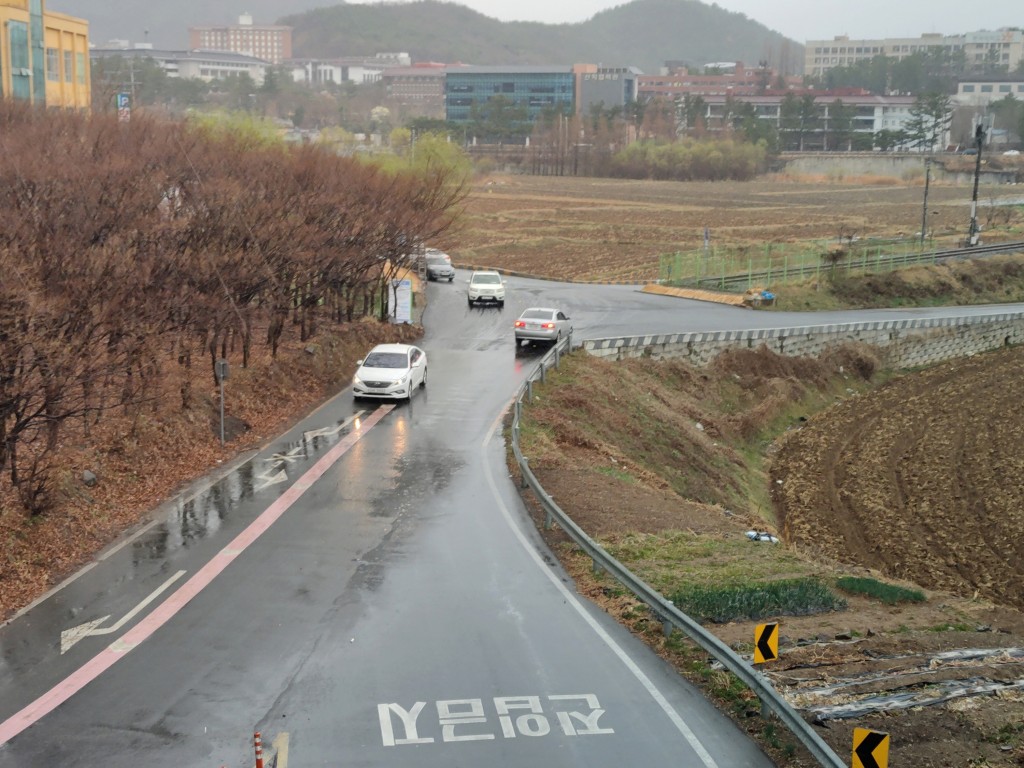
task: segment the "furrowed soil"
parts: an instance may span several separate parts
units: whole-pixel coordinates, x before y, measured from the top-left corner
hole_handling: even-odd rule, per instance
[[[821,719],[820,734],[847,760],[855,725],[892,734],[891,766],[1024,766],[1024,696],[1006,686],[997,693],[966,695],[964,691],[1024,679],[1020,657],[978,654],[968,659],[946,659],[951,650],[1024,648],[1021,530],[1021,354],[1012,349],[890,379],[871,372],[870,352],[854,350],[824,361],[781,359],[761,354],[723,361],[705,371],[641,360],[615,365],[573,354],[574,387],[550,387],[527,413],[537,422],[529,456],[543,484],[585,529],[624,557],[649,538],[676,531],[695,538],[683,559],[638,564],[660,590],[719,574],[722,568],[774,577],[868,575],[923,590],[925,602],[891,605],[846,593],[847,609],[813,616],[781,616],[781,659],[764,671],[809,719]],[[705,225],[716,239],[752,244],[857,233],[867,238],[913,234],[921,218],[921,184],[764,180],[748,183],[686,183],[496,176],[474,185],[460,231],[443,244],[457,262],[569,280],[648,280],[657,276],[658,254],[699,247]],[[197,395],[192,406],[107,415],[86,434],[69,434],[61,448],[57,508],[39,519],[28,518],[0,483],[0,619],[6,618],[84,563],[192,479],[263,443],[345,385],[356,358],[378,341],[411,339],[421,328],[355,323],[303,343],[287,339],[277,360],[257,349],[250,369],[232,371],[227,447],[218,445],[214,393],[209,371],[170,371],[164,385],[176,391],[188,377]],[[729,690],[726,678],[677,637],[665,640],[659,625],[616,586],[600,579],[555,529],[547,535],[584,594],[598,602],[715,697],[783,766],[813,765],[799,750],[790,756],[785,733],[760,719],[758,702]],[[847,304],[880,292],[899,300],[942,301],[944,276],[921,270],[902,283],[896,272],[869,287],[847,284]],[[967,228],[970,188],[933,185],[929,197],[936,229],[952,239]],[[920,705],[841,718],[821,711],[889,691]],[[755,621],[710,625],[724,641],[749,654]],[[998,295],[1012,301],[1024,287],[1013,275],[994,277]],[[752,528],[780,534],[778,545],[750,543],[742,534]],[[980,201],[1013,195],[1016,190],[981,187]],[[988,235],[1021,240],[1018,221]],[[965,279],[956,298],[964,303],[981,280]],[[98,470],[99,486],[84,488],[82,470]],[[785,437],[776,443],[764,436],[771,427]]]

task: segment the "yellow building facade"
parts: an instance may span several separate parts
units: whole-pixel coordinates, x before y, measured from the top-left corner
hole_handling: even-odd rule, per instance
[[[87,21],[65,14],[47,11],[42,0],[0,0],[0,89],[4,98],[13,98],[60,108],[88,109],[91,103],[90,66]]]

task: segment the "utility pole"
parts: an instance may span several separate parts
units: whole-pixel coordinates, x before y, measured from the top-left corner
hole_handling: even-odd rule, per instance
[[[926,238],[928,219],[928,197],[930,180],[931,164],[931,158],[926,158],[925,163],[926,175],[925,179],[923,207],[921,234],[921,250],[923,251]]]
[[[976,128],[975,136],[977,149],[971,209],[971,215],[969,232],[968,236],[967,247],[973,247],[978,243],[980,229],[977,220],[977,202],[983,142],[985,134],[983,125],[979,122]]]

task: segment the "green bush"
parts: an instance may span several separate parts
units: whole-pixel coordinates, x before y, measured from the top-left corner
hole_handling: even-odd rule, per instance
[[[925,602],[925,594],[918,590],[912,590],[878,581],[872,578],[856,577],[841,577],[836,581],[836,586],[847,593],[865,595],[880,600],[888,605],[892,605],[903,602]]]
[[[808,615],[846,608],[846,601],[834,594],[821,580],[810,578],[799,578],[752,584],[713,587],[695,586],[683,588],[668,596],[677,608],[698,621],[724,622],[747,619],[753,620],[782,615]]]

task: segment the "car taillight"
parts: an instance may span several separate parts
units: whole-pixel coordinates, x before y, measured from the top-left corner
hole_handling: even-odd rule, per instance
[[[547,322],[542,324],[542,328],[547,329],[553,329],[555,328],[555,324],[551,322]]]
[[[520,328],[525,327],[525,323],[521,320],[517,320],[516,322],[515,320],[515,326],[516,328]]]

